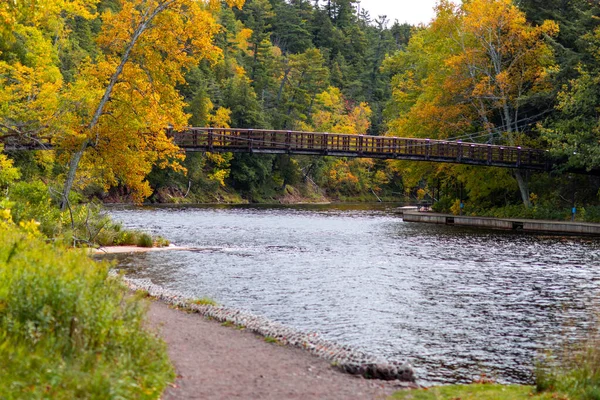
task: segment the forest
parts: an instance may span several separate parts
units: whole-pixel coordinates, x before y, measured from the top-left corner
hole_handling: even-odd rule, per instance
[[[598,177],[563,172],[567,166],[591,170],[600,164],[598,105],[600,93],[600,6],[593,0],[471,0],[458,4],[443,0],[436,5],[436,16],[429,25],[412,26],[371,14],[354,0],[230,0],[226,2],[185,0],[11,0],[0,3],[0,147],[0,186],[11,192],[27,192],[32,185],[43,185],[52,201],[65,207],[71,197],[76,201],[175,203],[390,201],[431,204],[438,211],[458,213],[461,202],[468,214],[566,219],[577,206],[577,219],[600,220]],[[166,128],[180,129],[189,126],[279,129],[456,140],[546,149],[569,162],[550,174],[459,165],[308,156],[182,153],[165,135]],[[52,151],[22,151],[14,148],[52,144]]]
[[[166,246],[167,240],[124,228],[102,213],[104,203],[284,203],[349,201],[389,201],[431,205],[434,211],[480,215],[600,221],[600,177],[569,173],[567,169],[592,170],[600,167],[600,6],[596,0],[464,0],[461,4],[439,0],[431,23],[414,27],[371,14],[353,0],[0,0],[0,361],[0,397],[9,399],[36,398],[158,398],[176,377],[163,340],[147,329],[143,292],[132,293],[110,270],[113,264],[92,260],[89,248],[113,245]],[[183,153],[166,134],[189,126],[277,129],[439,139],[538,148],[565,162],[549,173],[438,163],[282,155]],[[537,371],[536,382],[541,398],[599,399],[598,341],[595,337],[562,365]],[[532,387],[499,388],[501,394],[485,398],[507,398],[505,390],[518,390],[522,398],[532,398]]]

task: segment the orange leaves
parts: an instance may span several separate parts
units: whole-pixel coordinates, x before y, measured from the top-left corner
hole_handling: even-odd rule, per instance
[[[397,135],[439,138],[460,135],[465,131],[487,129],[491,132],[495,128],[491,121],[501,121],[503,125],[500,129],[509,131],[515,128],[519,107],[531,94],[547,89],[547,70],[553,66],[553,54],[543,37],[555,35],[558,31],[558,25],[550,20],[537,27],[528,24],[523,13],[509,0],[473,0],[456,5],[447,0],[442,0],[437,7],[437,16],[429,28],[418,32],[412,37],[407,49],[386,62],[386,68],[397,74],[393,77],[392,101],[385,113],[391,118],[390,129]]]
[[[353,172],[351,168],[351,163],[343,159],[337,159],[328,171],[327,180],[327,186],[335,190],[350,193],[358,193],[360,190],[358,177]]]
[[[513,109],[524,94],[525,87],[537,84],[546,77],[545,68],[552,64],[552,54],[543,36],[552,36],[558,32],[558,26],[555,22],[547,21],[541,26],[533,27],[528,24],[523,13],[509,0],[475,0],[463,4],[462,14],[456,28],[455,40],[460,44],[459,50],[446,64],[453,70],[450,79],[461,81],[463,85],[468,84],[465,88],[465,95],[484,100],[489,104],[489,109],[507,105]]]

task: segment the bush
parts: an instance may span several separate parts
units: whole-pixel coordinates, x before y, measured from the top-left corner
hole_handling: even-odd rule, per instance
[[[39,230],[47,237],[74,246],[82,246],[138,245],[144,247],[152,247],[155,238],[139,231],[123,230],[120,224],[112,222],[108,216],[102,214],[100,205],[92,203],[88,204],[79,204],[76,197],[71,198],[71,205],[67,211],[60,211],[58,204],[58,199],[51,195],[53,190],[40,181],[19,182],[10,187],[9,198],[0,202],[0,209],[10,209],[13,221],[17,224],[32,220],[39,221]],[[167,241],[163,239],[156,239],[162,244],[168,245]]]
[[[58,198],[52,195],[52,189],[40,181],[19,182],[11,186],[9,192],[9,197],[0,203],[0,209],[10,209],[13,221],[17,224],[32,220],[39,221],[39,229],[46,237],[58,240],[70,245],[91,245],[96,244],[107,245],[114,244],[118,238],[121,230],[120,225],[113,223],[108,216],[102,215],[100,205],[94,204],[78,204],[79,199],[75,196],[69,199],[71,205],[67,211],[60,211]]]
[[[85,398],[158,398],[173,375],[164,344],[160,339],[144,330],[143,325],[144,310],[140,302],[132,297],[117,278],[108,278],[108,264],[93,262],[83,250],[69,249],[59,244],[49,244],[42,239],[33,222],[24,225],[26,229],[18,229],[7,217],[8,212],[0,213],[0,255],[0,361],[0,392],[3,398],[54,398],[58,399]]]
[[[146,233],[141,233],[143,234],[140,234],[137,241],[137,245],[140,247],[153,247],[154,242],[153,241],[153,237]]]

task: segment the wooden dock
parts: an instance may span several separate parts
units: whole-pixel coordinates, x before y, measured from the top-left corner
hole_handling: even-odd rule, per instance
[[[596,236],[600,237],[600,224],[594,223],[542,220],[520,219],[511,219],[483,217],[461,216],[424,212],[406,211],[402,214],[404,222],[414,222],[478,228],[497,230],[514,231],[541,234],[567,235],[578,236]]]

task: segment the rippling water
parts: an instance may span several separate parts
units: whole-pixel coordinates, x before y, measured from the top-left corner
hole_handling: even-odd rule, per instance
[[[391,207],[246,207],[154,208],[111,210],[113,217],[128,227],[144,229],[162,235],[177,245],[192,246],[198,250],[138,254],[121,258],[121,266],[129,269],[134,276],[148,278],[164,287],[193,293],[195,297],[210,297],[225,305],[244,309],[306,331],[318,331],[325,337],[392,359],[409,360],[415,367],[420,381],[425,383],[468,382],[484,373],[502,382],[531,382],[534,357],[545,349],[558,346],[564,338],[579,335],[593,324],[600,291],[600,247],[598,241],[469,230],[452,227],[404,223]]]

